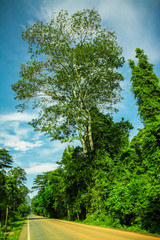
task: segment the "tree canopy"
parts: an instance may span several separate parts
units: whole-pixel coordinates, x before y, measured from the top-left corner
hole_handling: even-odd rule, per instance
[[[155,120],[156,118],[160,116],[160,88],[159,79],[155,73],[154,72],[153,68],[153,64],[149,63],[147,55],[145,55],[143,50],[137,47],[136,52],[136,57],[138,61],[137,67],[135,64],[133,60],[129,60],[129,64],[132,70],[132,75],[131,79],[132,85],[132,90],[135,96],[137,103],[139,112],[138,112],[143,122],[146,123],[147,120],[151,121],[150,122]]]
[[[7,231],[7,225],[8,225],[15,220],[16,220],[17,216],[21,215],[22,217],[25,214],[29,213],[30,209],[26,202],[26,197],[29,192],[28,188],[24,185],[24,184],[26,180],[26,175],[25,170],[19,167],[14,167],[14,169],[11,165],[13,162],[12,157],[7,149],[3,148],[1,149],[0,150],[0,227],[1,225],[0,234],[0,239],[3,235],[3,230]],[[11,168],[10,170],[6,171],[5,172],[5,168]]]
[[[144,124],[144,128],[139,130],[138,134],[129,142],[129,132],[132,128],[132,123],[123,119],[119,122],[114,122],[112,117],[99,111],[98,107],[91,108],[91,120],[92,134],[94,145],[94,151],[90,154],[84,155],[81,147],[67,147],[64,152],[58,169],[42,175],[38,175],[34,182],[35,188],[39,189],[37,194],[32,201],[32,208],[35,213],[49,217],[64,218],[71,220],[80,220],[86,223],[134,231],[138,231],[148,233],[160,234],[160,129],[159,112],[157,107],[153,108],[155,103],[159,101],[158,94],[159,85],[158,80],[152,68],[146,67],[152,65],[148,63],[147,57],[141,49],[136,50],[140,55],[140,61],[136,66],[134,61],[130,61],[132,72],[132,90],[135,95],[139,109],[139,113]],[[147,102],[152,100],[153,95],[153,105]],[[139,63],[144,61],[144,65]],[[150,109],[154,110],[149,113]]]
[[[45,21],[36,23],[30,27],[26,27],[26,31],[22,34],[22,38],[29,43],[29,51],[31,58],[27,63],[21,65],[20,75],[21,79],[11,87],[15,92],[15,98],[24,102],[19,105],[19,109],[24,110],[28,102],[32,99],[33,107],[39,108],[39,118],[33,120],[31,124],[35,129],[50,135],[52,139],[59,139],[65,141],[71,141],[76,138],[80,140],[85,154],[89,150],[93,151],[94,145],[92,135],[91,120],[91,109],[96,105],[98,109],[115,110],[114,104],[120,101],[121,98],[120,93],[121,89],[120,84],[124,77],[116,70],[123,65],[125,59],[121,56],[122,49],[117,42],[115,33],[102,28],[101,23],[101,18],[98,12],[93,9],[88,10],[79,11],[70,16],[67,11],[62,11],[57,15],[55,14],[47,24]],[[86,142],[89,142],[88,149]]]
[[[12,167],[13,159],[12,161],[12,156],[10,155],[8,150],[4,148],[1,148],[0,151],[0,169],[7,168],[11,168]]]
[[[98,12],[92,8],[69,15],[66,10],[53,15],[49,22],[42,21],[34,24],[30,27],[26,27],[26,31],[22,33],[22,37],[28,44],[29,61],[21,65],[20,80],[11,86],[15,93],[15,98],[23,102],[16,107],[21,111],[25,110],[28,105],[38,109],[40,115],[30,123],[35,129],[49,135],[52,140],[70,141],[77,139],[81,141],[82,146],[68,146],[63,153],[62,158],[57,169],[37,176],[34,181],[34,188],[39,191],[32,201],[32,210],[37,214],[49,217],[64,218],[71,220],[85,220],[86,222],[125,229],[133,231],[137,230],[156,234],[160,234],[160,125],[160,87],[159,80],[153,69],[153,64],[149,63],[148,58],[140,48],[136,49],[137,64],[132,60],[128,60],[132,71],[131,75],[132,91],[136,99],[139,114],[144,126],[133,139],[129,142],[129,131],[133,128],[131,123],[123,119],[119,122],[114,122],[110,112],[115,111],[114,105],[122,99],[120,86],[123,76],[118,72],[118,68],[123,66],[122,48],[118,45],[115,32],[108,31],[102,27],[101,18]],[[23,209],[20,198],[24,199],[27,190],[22,183],[26,180],[23,169],[18,168],[9,170],[8,175],[1,172],[0,179],[3,184],[0,190],[6,197],[13,210]],[[6,152],[0,163],[0,169],[11,165],[10,155]],[[0,213],[4,211],[6,202],[4,197],[3,202],[0,206]]]

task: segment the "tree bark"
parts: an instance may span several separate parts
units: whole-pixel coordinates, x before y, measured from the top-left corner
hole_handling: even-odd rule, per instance
[[[5,226],[5,232],[7,230],[7,226],[8,218],[8,207],[9,209],[8,204],[6,208],[6,213]]]
[[[91,120],[91,116],[89,112],[88,119],[89,117],[88,130],[88,134],[90,146],[91,151],[93,151],[94,147],[93,139],[92,134]]]
[[[68,217],[70,220],[70,214],[69,205],[67,203],[67,211]]]

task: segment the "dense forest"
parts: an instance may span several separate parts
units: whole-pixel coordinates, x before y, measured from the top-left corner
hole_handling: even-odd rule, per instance
[[[32,199],[32,209],[36,214],[55,218],[82,221],[86,223],[151,233],[160,234],[160,87],[159,80],[154,71],[153,65],[149,61],[143,50],[139,48],[136,49],[136,62],[130,60],[132,91],[135,97],[138,108],[138,113],[143,124],[144,128],[139,130],[138,134],[129,142],[130,131],[133,127],[131,123],[123,118],[120,122],[114,122],[112,113],[116,111],[115,104],[121,101],[121,83],[124,78],[118,70],[125,62],[122,52],[122,48],[118,45],[115,33],[102,28],[101,23],[101,16],[93,8],[77,12],[70,17],[67,11],[62,11],[53,17],[49,23],[39,21],[30,27],[26,27],[26,31],[22,34],[22,38],[29,43],[30,61],[21,65],[20,80],[12,86],[16,99],[22,102],[17,108],[22,111],[31,106],[39,110],[39,117],[30,123],[36,131],[40,131],[50,136],[51,140],[61,140],[69,143],[63,154],[62,158],[57,169],[37,176],[34,181],[34,189],[38,189],[38,194]],[[10,201],[9,197],[13,196],[12,206],[13,210],[19,207],[18,194],[6,192],[4,196],[8,196],[4,201]],[[16,185],[7,191],[20,191],[22,180],[18,183],[14,180]],[[2,172],[2,177],[9,181],[12,175]],[[71,145],[73,140],[79,140],[82,145],[78,146]],[[1,213],[6,210],[1,206]],[[14,176],[15,170],[11,170]]]
[[[59,166],[56,170],[42,174],[37,176],[34,182],[34,189],[38,189],[38,194],[32,199],[32,209],[36,214],[56,218],[74,220],[83,220],[84,222],[94,224],[137,231],[160,234],[160,133],[160,87],[159,80],[153,70],[153,65],[148,62],[148,58],[141,49],[137,48],[135,53],[138,60],[137,67],[131,59],[129,63],[132,70],[132,90],[137,101],[139,114],[144,126],[133,139],[129,142],[129,132],[133,128],[131,123],[127,121],[114,122],[111,115],[102,113],[95,107],[91,110],[94,150],[84,154],[83,148],[79,147],[69,146],[63,153],[62,160],[58,162]]]
[[[159,80],[153,71],[153,65],[147,62],[147,57],[141,49],[136,50],[139,65],[135,66],[133,61],[129,61],[132,69],[132,90],[135,95],[139,109],[139,114],[144,124],[144,128],[139,130],[138,134],[129,143],[129,131],[133,128],[129,121],[114,122],[112,117],[109,114],[105,115],[99,112],[97,108],[92,108],[92,123],[94,147],[94,151],[84,154],[82,147],[68,147],[63,154],[62,159],[59,163],[59,168],[53,171],[38,175],[34,182],[34,188],[38,189],[38,194],[33,198],[32,205],[32,209],[36,214],[50,217],[73,220],[86,220],[83,222],[137,231],[143,231],[160,234],[160,164],[160,117],[159,113],[160,105],[160,89]]]
[[[26,179],[26,175],[25,170],[19,167],[12,167],[13,161],[12,157],[7,149],[1,147],[0,152],[0,239],[6,239],[3,235],[4,230],[6,232],[8,228],[8,225],[16,220],[19,215],[24,217],[24,214],[28,214],[30,212],[30,208],[27,203],[26,198],[27,194],[29,193],[29,189],[25,186]]]

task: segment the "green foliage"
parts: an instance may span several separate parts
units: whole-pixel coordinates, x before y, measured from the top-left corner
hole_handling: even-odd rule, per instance
[[[3,150],[1,147],[0,152],[0,169],[7,168],[11,168],[12,167],[13,159],[12,161],[12,156],[10,155],[8,150],[3,148]]]
[[[137,67],[134,62],[135,61],[129,60],[129,63],[132,70],[132,76],[131,80],[132,84],[132,90],[134,94],[137,101],[138,108],[141,119],[145,122],[148,120],[151,121],[156,119],[154,118],[160,114],[160,87],[159,80],[155,73],[154,74],[153,67],[154,65],[148,62],[148,57],[144,53],[144,51],[138,48],[136,50],[136,58],[138,58],[138,62]]]
[[[85,156],[83,152],[82,148],[78,147],[74,148],[75,147],[71,147],[67,149],[66,149],[63,154],[62,160],[60,163],[63,167],[64,172],[63,174],[64,184],[64,188],[67,207],[69,211],[68,213],[68,217],[73,218],[78,214],[81,219],[86,217],[85,216],[86,212],[88,209],[89,187],[90,179],[92,172],[92,168],[90,165],[90,159]]]
[[[38,22],[30,27],[26,27],[26,31],[22,34],[22,38],[29,43],[29,52],[31,55],[31,60],[26,63],[21,65],[20,75],[21,79],[11,87],[15,92],[15,98],[19,100],[24,100],[24,103],[19,105],[20,109],[24,110],[28,102],[33,100],[33,108],[38,107],[40,115],[38,119],[33,120],[31,123],[35,130],[39,130],[51,136],[52,140],[57,139],[64,141],[71,141],[78,138],[81,141],[84,153],[94,149],[94,144],[92,139],[91,118],[91,110],[95,105],[99,110],[100,108],[114,110],[113,105],[121,100],[120,94],[121,90],[120,83],[124,78],[116,69],[122,67],[125,59],[121,57],[122,51],[121,47],[117,44],[115,33],[101,28],[101,18],[98,12],[93,9],[88,10],[78,11],[70,17],[67,11],[61,11],[58,15],[54,15],[50,22]]]
[[[109,114],[105,115],[103,113],[99,112],[97,108],[93,108],[91,112],[92,120],[92,126],[93,138],[95,149],[95,151],[104,149],[110,154],[111,158],[116,159],[117,159],[123,150],[129,146],[129,131],[133,128],[132,124],[128,121],[124,121],[123,117],[121,121],[122,122],[114,122],[112,117]]]
[[[45,182],[43,189],[41,184],[39,187],[38,195],[33,198],[32,201],[32,209],[36,214],[45,216],[50,217],[62,218],[65,216],[66,210],[64,206],[65,202],[64,204],[63,185],[62,176],[63,172],[61,168],[59,168],[52,172],[45,173],[42,175],[38,175],[34,182],[36,185],[39,180],[37,179],[41,179],[41,183]]]
[[[37,213],[51,216],[51,212],[53,213],[53,217],[61,217],[55,212],[65,208],[65,213],[68,219],[85,219],[87,214],[93,214],[97,210],[102,213],[106,210],[106,203],[110,190],[112,189],[113,179],[116,173],[115,169],[118,163],[118,157],[114,158],[117,155],[113,155],[113,151],[114,147],[118,149],[116,153],[120,155],[121,150],[118,148],[117,139],[119,139],[119,144],[124,147],[128,146],[129,129],[131,128],[131,124],[128,122],[123,120],[119,123],[114,123],[112,119],[109,115],[104,116],[103,114],[98,112],[95,108],[92,112],[93,136],[97,141],[95,141],[95,147],[101,140],[100,147],[92,154],[84,155],[82,148],[78,147],[68,147],[64,152],[61,162],[59,162],[60,168],[52,172],[46,173],[42,175],[38,175],[34,182],[35,186],[32,188],[38,187],[39,191],[37,196],[32,200],[32,209]],[[116,129],[117,133],[114,135],[113,129]],[[108,139],[104,139],[109,131]],[[112,139],[112,132],[116,139]],[[60,170],[61,176],[57,175]],[[99,140],[98,137],[98,132],[100,135]]]
[[[0,230],[0,239],[2,240],[6,240],[7,238],[7,234],[6,236],[5,230],[4,232],[1,228]]]
[[[50,217],[63,218],[71,220],[82,221],[89,224],[141,232],[148,233],[160,234],[160,134],[160,116],[158,110],[148,103],[148,99],[153,97],[153,101],[158,103],[159,87],[156,76],[153,72],[152,64],[148,63],[147,59],[142,50],[137,49],[138,64],[136,67],[133,61],[129,61],[132,68],[132,89],[137,99],[140,115],[143,120],[144,128],[139,130],[138,134],[129,143],[129,132],[132,128],[131,123],[123,119],[119,122],[114,122],[112,117],[108,114],[104,115],[96,106],[92,107],[90,113],[90,121],[92,132],[92,138],[94,145],[94,150],[88,151],[85,155],[82,147],[67,147],[64,152],[58,169],[42,175],[38,175],[34,182],[35,187],[39,189],[37,196],[35,196],[32,202],[32,208],[35,213]],[[86,145],[88,149],[90,144],[89,139],[86,139]],[[152,90],[154,85],[155,93]]]
[[[25,198],[29,191],[25,185],[24,184],[26,180],[26,174],[24,170],[19,167],[14,167],[16,168],[12,168],[7,172],[3,169],[4,170],[0,170],[0,217],[0,223],[3,229],[6,231],[17,218],[17,214],[22,215],[27,214],[29,212],[29,208],[27,207],[26,206]],[[1,166],[2,168],[11,167],[12,161],[13,163],[12,158],[6,149],[1,149]]]
[[[13,235],[9,235],[7,236],[7,240],[18,240],[19,238],[20,233],[24,224],[26,217],[24,217],[16,216],[16,220],[15,218],[14,221],[10,222],[10,229],[9,231],[13,232]]]
[[[97,210],[92,214],[88,214],[85,220],[84,221],[85,224],[87,224],[99,226],[106,227],[110,227],[115,228],[113,227],[119,228],[122,226],[119,223],[119,219],[115,219],[107,213],[103,212],[103,213],[98,210]]]
[[[18,209],[18,214],[19,212],[20,216],[24,217],[24,216],[29,214],[30,212],[30,207],[25,204],[27,203],[20,203],[20,206],[19,204],[17,211]]]
[[[159,79],[153,71],[153,65],[148,62],[148,58],[141,49],[137,48],[136,51],[136,56],[139,60],[137,66],[135,66],[134,62],[130,60],[130,65],[132,69],[132,89],[137,99],[137,103],[139,108],[139,113],[143,121],[144,125],[144,129],[141,129],[136,137],[132,140],[131,145],[135,150],[141,161],[141,171],[143,175],[147,180],[144,181],[147,187],[145,193],[144,199],[146,199],[147,203],[141,215],[141,228],[145,229],[149,232],[159,233],[160,225],[159,213],[160,205],[159,199],[160,193],[159,189],[160,189],[160,149],[160,88]]]

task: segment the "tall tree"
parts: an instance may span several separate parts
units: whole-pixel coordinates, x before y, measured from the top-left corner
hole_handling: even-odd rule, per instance
[[[136,97],[139,110],[139,114],[143,122],[145,127],[140,133],[141,139],[139,139],[140,144],[142,153],[143,159],[147,160],[146,163],[150,167],[154,165],[159,162],[160,150],[160,86],[159,79],[156,75],[153,70],[153,64],[148,62],[148,58],[141,49],[137,48],[136,51],[136,58],[138,58],[138,62],[137,67],[134,62],[135,61],[129,60],[129,63],[132,69],[132,79],[131,77],[132,85],[132,90]]]
[[[9,172],[9,176],[13,176],[14,177],[16,181],[16,185],[17,187],[24,186],[24,182],[25,183],[27,179],[26,178],[26,174],[25,170],[19,167],[14,167],[16,168],[12,168]]]
[[[25,202],[25,198],[29,191],[25,185],[24,184],[26,181],[26,173],[23,168],[18,167],[14,167],[16,168],[12,168],[9,172],[8,170],[7,176],[8,174],[6,181],[6,188],[7,192],[6,193],[8,196],[8,205],[15,211],[16,211],[20,203],[21,203]]]
[[[135,149],[139,158],[142,163],[141,172],[144,172],[144,179],[148,180],[145,195],[146,200],[145,211],[141,212],[142,224],[142,228],[144,228],[151,232],[159,233],[160,225],[160,219],[159,215],[160,203],[159,199],[160,195],[160,86],[159,79],[156,75],[153,70],[153,64],[148,62],[148,58],[141,49],[137,48],[136,51],[136,58],[138,58],[138,62],[137,67],[134,62],[135,61],[129,60],[129,63],[132,69],[132,89],[136,97],[140,116],[144,124],[144,129],[141,129],[136,137],[133,139],[131,144]]]
[[[34,184],[33,189],[38,189],[38,195],[33,198],[32,203],[32,209],[36,214],[43,215],[49,217],[60,218],[64,218],[66,215],[66,207],[64,207],[65,199],[64,195],[63,176],[63,168],[59,168],[51,172],[43,173],[43,175],[37,175],[37,176],[34,180]]]
[[[5,170],[1,170],[0,173],[0,222],[3,227],[4,224],[7,228],[7,223],[9,218],[12,218],[12,221],[14,221],[14,218],[20,213],[22,216],[25,211],[27,213],[29,209],[26,205],[26,199],[25,201],[26,196],[29,192],[28,188],[24,185],[25,180],[26,182],[26,174],[24,170],[19,167],[11,169],[7,173]],[[8,157],[12,159],[10,155]],[[7,166],[9,167],[8,163],[7,161]],[[6,168],[6,163],[5,166]]]
[[[20,110],[24,110],[28,102],[32,99],[33,107],[38,107],[39,111],[39,118],[33,120],[31,123],[34,128],[50,135],[52,139],[59,139],[65,141],[71,140],[77,137],[81,142],[85,154],[88,151],[86,141],[90,142],[88,146],[89,150],[93,150],[94,146],[92,135],[91,118],[91,108],[96,105],[98,108],[114,110],[113,105],[121,100],[120,91],[121,91],[120,82],[124,78],[116,69],[123,66],[124,58],[121,57],[122,51],[121,47],[117,44],[115,33],[101,28],[101,18],[98,12],[93,9],[88,10],[78,11],[70,17],[67,11],[61,11],[58,15],[54,15],[49,23],[43,22],[37,22],[31,27],[26,27],[26,31],[22,34],[22,38],[28,42],[29,46],[29,52],[31,55],[31,60],[26,63],[21,65],[20,75],[21,79],[11,87],[15,92],[15,98],[19,100],[25,100],[19,107]]]
[[[0,151],[0,169],[7,168],[11,168],[12,167],[13,159],[12,161],[12,156],[10,155],[8,150],[4,148],[1,148]]]
[[[128,121],[124,121],[123,117],[121,122],[113,122],[113,117],[108,114],[104,114],[100,112],[99,111],[98,109],[94,107],[91,112],[92,120],[92,125],[93,139],[95,147],[94,155],[97,150],[104,149],[109,153],[112,159],[116,158],[117,159],[121,152],[125,150],[123,149],[129,147],[129,131],[133,128],[132,124]]]
[[[90,204],[89,201],[90,195],[89,190],[90,192],[90,183],[92,180],[92,167],[90,164],[90,159],[83,154],[83,152],[82,148],[78,147],[74,148],[75,147],[68,147],[64,152],[60,163],[62,166],[64,171],[63,174],[65,200],[67,207],[68,216],[69,218],[73,218],[77,217],[77,219],[81,218],[81,219],[85,218],[86,213]]]
[[[148,62],[148,57],[144,53],[144,51],[137,47],[136,52],[136,58],[138,58],[138,62],[137,67],[135,64],[133,60],[129,60],[129,64],[132,70],[132,75],[131,79],[132,85],[132,90],[134,94],[137,101],[138,108],[139,114],[141,118],[144,123],[149,120],[150,122],[155,121],[158,116],[159,118],[160,112],[160,88],[159,79],[155,73],[154,74],[153,67],[154,65]]]

